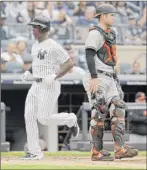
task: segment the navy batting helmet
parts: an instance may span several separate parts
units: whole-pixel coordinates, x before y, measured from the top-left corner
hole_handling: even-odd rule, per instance
[[[38,26],[41,28],[39,29],[45,30],[49,30],[50,28],[50,20],[46,17],[42,15],[38,15],[40,16],[37,16],[27,25]]]
[[[103,5],[99,5],[96,10],[96,15],[93,17],[97,18],[99,15],[104,14],[112,13],[116,13],[116,8],[113,6],[109,4],[101,4]]]

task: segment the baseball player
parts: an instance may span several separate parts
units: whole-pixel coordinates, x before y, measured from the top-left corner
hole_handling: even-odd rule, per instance
[[[115,72],[115,67],[117,62],[116,51],[116,36],[114,31],[110,28],[113,24],[116,10],[112,5],[104,4],[97,7],[95,18],[98,18],[99,25],[93,27],[89,29],[89,34],[86,41],[85,45],[86,57],[88,68],[88,72],[83,79],[83,84],[85,89],[87,93],[91,108],[90,134],[92,142],[92,155],[91,159],[94,161],[113,161],[115,156],[116,159],[131,157],[138,155],[138,150],[132,148],[131,146],[125,145],[124,133],[125,127],[125,103],[123,100],[123,95],[117,76]],[[110,113],[111,119],[111,125],[112,133],[114,140],[114,147],[115,153],[113,158],[108,151],[103,150],[103,143],[104,123],[106,116]]]
[[[26,154],[22,159],[27,160],[35,160],[43,158],[43,154],[39,145],[39,136],[38,131],[37,120],[44,125],[51,125],[55,123],[59,125],[67,125],[71,130],[74,137],[76,137],[79,133],[79,128],[76,115],[73,113],[62,113],[56,114],[53,112],[57,101],[61,91],[60,82],[59,84],[58,78],[66,74],[73,66],[71,59],[61,46],[57,43],[48,37],[48,33],[50,28],[50,22],[45,16],[39,15],[28,25],[32,25],[33,29],[33,33],[37,41],[32,47],[32,51],[31,54],[33,59],[31,68],[22,75],[22,80],[28,80],[29,76],[32,74],[34,81],[30,89],[26,98],[25,105],[25,121],[27,137],[28,149],[29,150]]]

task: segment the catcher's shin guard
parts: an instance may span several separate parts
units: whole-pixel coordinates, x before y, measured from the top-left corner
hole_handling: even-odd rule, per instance
[[[123,102],[120,100],[115,100],[115,108],[113,112],[113,116],[111,120],[111,127],[112,133],[114,140],[115,155],[115,159],[119,159],[124,158],[133,157],[137,155],[138,155],[138,151],[130,146],[126,145],[125,144],[124,133],[125,135],[125,111],[123,106]]]
[[[92,158],[91,156],[92,161],[112,161],[113,159],[114,158],[110,156],[110,153],[104,150],[103,149],[103,137],[104,127],[104,123],[102,122],[97,122],[97,124],[95,125],[90,127],[90,135],[92,140],[91,144],[92,142]]]
[[[112,134],[114,139],[115,145],[115,150],[117,150],[117,148],[121,148],[124,144],[125,142],[124,138],[125,128],[125,105],[124,101],[119,98],[119,96],[115,96],[112,100],[111,102],[112,102],[114,106],[113,115],[111,119],[111,126]]]
[[[103,139],[102,141],[103,137],[103,130],[104,132],[103,122],[98,122],[97,125],[93,126],[90,127],[90,134],[92,139],[92,143],[94,147],[97,152],[101,151],[103,148]]]
[[[111,127],[113,138],[115,143],[114,147],[115,145],[115,150],[117,150],[117,148],[121,148],[124,144],[125,143],[124,138],[124,133],[125,125],[124,120],[120,121],[118,117],[115,122],[114,120],[111,125]]]

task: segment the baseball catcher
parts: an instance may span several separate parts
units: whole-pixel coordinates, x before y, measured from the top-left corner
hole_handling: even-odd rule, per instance
[[[91,112],[90,133],[92,141],[92,161],[113,161],[114,159],[108,151],[103,150],[103,144],[104,124],[107,114],[110,114],[111,120],[111,127],[114,143],[115,159],[125,158],[129,157],[133,157],[137,155],[138,151],[130,146],[126,145],[124,140],[125,120],[125,110],[126,106],[123,100],[123,94],[115,71],[115,67],[117,62],[116,51],[116,35],[114,30],[110,28],[113,25],[115,16],[116,10],[112,5],[104,4],[97,7],[95,18],[98,18],[99,24],[90,28],[89,30],[89,34],[86,41],[85,45],[86,57],[88,68],[88,72],[83,80],[83,84],[85,89],[87,93],[91,108]]]

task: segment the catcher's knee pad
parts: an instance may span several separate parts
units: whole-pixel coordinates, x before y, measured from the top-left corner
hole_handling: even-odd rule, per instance
[[[121,97],[117,96],[114,96],[111,101],[111,103],[112,103],[116,106],[120,108],[124,108],[125,110],[126,106],[126,105],[124,101],[119,98]]]
[[[97,122],[97,125],[94,126],[90,126],[90,134],[92,142],[91,140],[91,142],[93,146],[93,152],[96,151],[94,152],[98,152],[102,150],[103,148],[103,142],[102,138],[103,140],[104,128],[104,122]]]
[[[105,119],[108,112],[108,106],[106,102],[105,98],[103,94],[103,92],[100,88],[98,91],[91,95],[92,106],[91,110],[92,108],[92,117],[96,118],[97,120],[100,119]]]
[[[113,116],[118,117],[125,117],[125,111],[126,105],[124,101],[119,98],[119,96],[115,96],[111,101],[112,104],[114,104]]]

